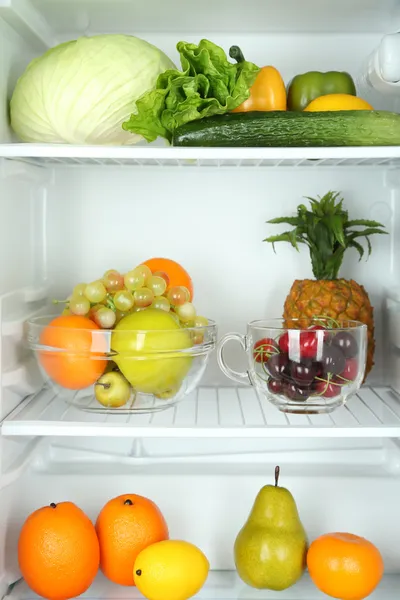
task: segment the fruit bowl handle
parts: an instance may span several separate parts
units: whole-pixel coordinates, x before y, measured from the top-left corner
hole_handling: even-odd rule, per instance
[[[251,381],[249,377],[248,372],[240,372],[233,369],[228,366],[225,361],[223,353],[225,345],[228,341],[234,340],[239,342],[245,352],[246,352],[246,339],[243,335],[236,333],[229,333],[223,337],[220,341],[218,345],[217,356],[218,364],[223,373],[229,378],[234,381],[242,385],[244,384],[251,385]]]

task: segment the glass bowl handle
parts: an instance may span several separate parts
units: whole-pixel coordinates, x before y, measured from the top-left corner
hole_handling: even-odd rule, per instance
[[[243,335],[236,333],[229,333],[223,337],[220,341],[218,345],[217,358],[219,367],[226,376],[232,380],[242,385],[244,384],[251,385],[251,381],[247,372],[240,372],[235,370],[228,366],[225,361],[223,353],[225,345],[228,341],[234,340],[239,342],[245,352],[246,352],[246,339]]]

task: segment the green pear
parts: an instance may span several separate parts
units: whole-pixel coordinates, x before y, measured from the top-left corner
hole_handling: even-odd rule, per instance
[[[278,486],[280,469],[276,466],[275,475],[275,485],[266,485],[259,491],[247,521],[236,538],[234,549],[235,564],[238,574],[245,583],[255,588],[279,591],[287,589],[298,581],[304,572],[306,564],[307,542],[307,536],[300,519],[295,501],[291,493],[286,489]]]

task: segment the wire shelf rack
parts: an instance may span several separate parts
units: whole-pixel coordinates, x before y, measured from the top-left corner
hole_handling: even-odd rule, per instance
[[[240,387],[201,387],[177,405],[160,412],[149,414],[119,414],[115,409],[103,414],[82,411],[56,395],[52,389],[46,387],[36,394],[25,399],[1,424],[1,433],[8,436],[27,436],[31,435],[50,436],[108,436],[153,438],[157,437],[178,438],[274,438],[282,437],[313,438],[321,437],[328,438],[393,438],[400,437],[400,396],[388,387],[369,387],[365,386],[342,407],[329,414],[311,415],[282,413],[267,401],[261,402],[252,388]]]

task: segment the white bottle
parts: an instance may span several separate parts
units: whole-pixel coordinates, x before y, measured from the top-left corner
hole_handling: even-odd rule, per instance
[[[368,58],[364,66],[360,83],[366,86],[385,94],[392,93],[400,95],[400,31],[399,33],[389,34],[383,37],[380,44]]]

